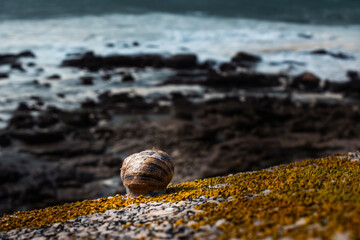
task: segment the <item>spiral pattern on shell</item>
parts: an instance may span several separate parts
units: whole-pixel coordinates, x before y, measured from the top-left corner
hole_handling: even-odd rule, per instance
[[[130,197],[134,197],[142,195],[147,196],[154,196],[165,193],[165,190],[172,178],[174,173],[174,167],[170,160],[170,156],[163,151],[159,150],[147,150],[137,153],[131,155],[125,159],[121,168],[121,178],[126,189],[127,193]]]

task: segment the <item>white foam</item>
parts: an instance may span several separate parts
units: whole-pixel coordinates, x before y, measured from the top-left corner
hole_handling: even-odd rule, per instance
[[[320,26],[238,19],[154,13],[141,15],[121,14],[35,20],[10,20],[0,22],[0,53],[12,52],[16,53],[22,50],[31,50],[37,55],[36,59],[23,59],[24,63],[33,61],[45,71],[39,74],[35,69],[28,68],[26,73],[12,71],[9,78],[1,81],[0,93],[0,112],[3,112],[1,106],[14,106],[20,101],[29,101],[25,95],[36,95],[46,99],[47,103],[62,107],[73,108],[78,107],[78,103],[86,98],[93,98],[105,90],[119,91],[126,90],[134,90],[140,94],[152,94],[161,91],[165,92],[174,90],[173,86],[163,87],[156,87],[154,83],[161,81],[171,74],[171,71],[164,70],[156,74],[144,71],[135,74],[138,79],[133,84],[123,83],[118,79],[107,82],[99,80],[92,86],[82,86],[79,82],[79,77],[85,75],[85,71],[66,68],[58,68],[61,61],[66,58],[66,53],[81,52],[88,50],[93,50],[98,54],[106,55],[113,53],[127,54],[140,53],[155,53],[170,54],[182,52],[191,52],[196,53],[201,61],[211,58],[220,61],[228,61],[238,50],[262,55],[263,61],[258,67],[258,71],[271,72],[283,71],[293,74],[310,71],[326,79],[341,81],[347,80],[345,74],[348,69],[359,70],[360,62],[360,26]],[[309,54],[310,50],[321,48],[336,52],[340,51],[356,57],[352,60],[341,60],[328,56],[317,56]],[[299,65],[279,64],[275,66],[270,63],[283,61],[288,60],[305,63],[305,65]],[[41,84],[51,82],[52,88],[40,87],[30,83],[34,79],[38,79]],[[62,76],[62,81],[48,81],[46,77],[56,73]],[[187,91],[200,91],[200,87],[185,87],[180,89],[177,85],[176,90]],[[66,94],[66,99],[61,99],[56,96],[60,92]],[[306,40],[298,34],[305,34],[312,37]],[[131,46],[134,41],[140,42],[140,46]],[[112,43],[115,47],[107,47],[107,43]],[[3,65],[0,71],[7,71]]]

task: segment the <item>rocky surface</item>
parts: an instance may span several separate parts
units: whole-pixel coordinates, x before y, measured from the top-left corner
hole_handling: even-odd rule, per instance
[[[330,57],[346,60],[355,58],[352,56],[341,52],[337,52],[337,53],[329,51],[325,49],[317,49],[315,50],[314,50],[310,52],[311,54],[320,55],[325,55],[332,56]]]
[[[198,180],[169,186],[164,194],[157,197],[145,197],[129,198],[119,195],[93,200],[89,200],[31,211],[19,212],[0,218],[0,239],[80,239],[201,239],[279,239],[357,239],[360,235],[358,227],[359,211],[359,164],[360,152],[350,152],[317,159],[311,159],[289,164],[276,166],[260,171],[247,172],[220,177]]]
[[[359,100],[359,74],[355,71],[348,71],[349,81],[344,83],[325,82],[310,72],[293,77],[282,74],[257,73],[247,69],[261,61],[260,57],[239,51],[230,61],[218,65],[211,61],[199,62],[194,54],[180,54],[165,57],[161,55],[122,55],[102,56],[89,52],[63,61],[63,67],[82,68],[87,73],[75,81],[79,84],[95,86],[98,82],[94,74],[99,74],[103,80],[110,81],[116,77],[127,84],[138,81],[139,75],[133,75],[137,69],[151,68],[154,72],[158,68],[171,68],[174,74],[156,86],[175,88],[170,94],[143,96],[130,92],[99,91],[97,98],[84,100],[78,109],[71,110],[50,106],[40,96],[31,96],[31,101],[21,103],[13,112],[5,128],[0,130],[0,179],[0,213],[43,207],[66,202],[124,193],[119,177],[119,171],[123,159],[132,153],[155,147],[164,150],[172,156],[175,167],[174,184],[182,181],[265,168],[277,164],[291,162],[310,157],[316,157],[337,152],[353,151],[359,148],[360,125]],[[35,57],[29,52],[1,56],[2,64],[17,63],[19,57]],[[202,86],[203,92],[176,92],[180,85],[187,86]],[[64,80],[59,74],[47,74],[48,80],[55,84]],[[57,98],[67,98],[66,94],[57,92]],[[324,99],[328,94],[336,94],[336,98]]]
[[[161,106],[155,102],[151,103],[137,95],[104,93],[95,101],[84,102],[82,109],[71,111],[54,108],[49,108],[43,111],[33,110],[23,104],[15,112],[6,129],[2,130],[0,137],[3,146],[1,167],[3,179],[13,179],[1,183],[2,194],[1,207],[3,212],[8,212],[18,209],[26,209],[88,198],[94,198],[117,193],[125,193],[118,176],[123,159],[132,153],[155,147],[162,149],[170,154],[176,167],[173,182],[177,183],[181,181],[227,174],[242,171],[254,170],[309,157],[315,157],[336,152],[350,151],[359,148],[360,116],[359,108],[353,105],[333,105],[320,102],[303,103],[271,98],[227,98],[195,103],[182,94],[174,94],[170,100],[170,107]]]
[[[151,202],[147,203],[130,205],[122,209],[108,210],[100,214],[95,214],[88,216],[82,216],[76,219],[54,224],[38,229],[27,229],[13,230],[6,233],[0,233],[0,237],[4,239],[27,239],[31,238],[46,239],[50,238],[63,239],[79,238],[92,239],[126,239],[143,238],[166,239],[191,239],[195,237],[205,237],[204,234],[196,233],[191,227],[183,226],[175,226],[176,222],[181,219],[189,220],[190,216],[202,211],[193,209],[196,206],[208,202],[219,203],[225,201],[225,199],[219,198],[214,198],[210,199],[202,197],[198,199],[187,200],[176,203]],[[214,233],[207,232],[206,236],[213,234],[220,233],[215,226],[209,229]]]
[[[101,69],[112,69],[122,67],[142,67],[140,68],[148,67],[161,68],[165,67],[177,69],[191,69],[198,68],[197,56],[193,54],[179,54],[168,57],[164,57],[158,54],[151,54],[129,55],[121,55],[99,56],[96,55],[92,52],[87,52],[80,57],[71,59],[64,60],[60,66],[67,67],[73,67],[85,69],[92,71],[97,71]]]
[[[0,65],[10,65],[14,66],[17,64],[19,64],[19,59],[22,58],[35,58],[35,54],[33,52],[29,51],[24,51],[17,54],[8,53],[4,54],[0,54]]]

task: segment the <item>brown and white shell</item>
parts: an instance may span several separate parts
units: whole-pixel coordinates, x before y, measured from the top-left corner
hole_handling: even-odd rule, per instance
[[[159,150],[148,150],[137,153],[131,155],[125,159],[121,168],[121,178],[126,189],[127,193],[130,197],[134,197],[142,195],[147,196],[154,196],[165,193],[165,190],[172,178],[174,173],[174,167],[170,160],[170,156],[163,151]]]

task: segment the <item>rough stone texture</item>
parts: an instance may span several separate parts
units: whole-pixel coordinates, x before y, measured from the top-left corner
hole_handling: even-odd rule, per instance
[[[71,112],[52,107],[41,111],[33,109],[25,104],[20,105],[9,122],[8,127],[0,132],[0,143],[4,148],[1,153],[2,163],[0,167],[4,176],[19,176],[12,181],[0,184],[2,196],[0,200],[0,212],[30,209],[72,201],[95,198],[125,192],[120,182],[119,175],[122,160],[132,153],[155,147],[169,153],[175,166],[174,183],[190,180],[264,168],[274,165],[291,162],[306,158],[317,157],[338,152],[347,152],[359,149],[360,123],[359,108],[351,104],[331,104],[320,102],[293,102],[288,99],[262,98],[226,98],[206,101],[194,102],[187,95],[175,94],[167,100],[171,103],[170,107],[164,107],[155,102],[150,102],[141,97],[127,93],[112,94],[104,92],[97,101],[85,101],[82,108]],[[123,114],[140,114],[140,117],[135,115],[126,119],[117,117]]]
[[[210,236],[214,237],[220,233],[216,225],[213,227],[209,225],[205,226],[203,230],[207,231],[203,233],[195,233],[191,227],[183,226],[174,227],[176,220],[183,219],[188,221],[189,217],[200,211],[193,208],[210,200],[202,196],[198,199],[186,200],[175,203],[150,202],[137,205],[133,204],[119,210],[109,210],[100,214],[95,214],[88,216],[82,216],[76,219],[60,223],[56,223],[39,229],[26,229],[14,230],[7,232],[0,232],[0,239],[54,238],[61,239],[77,238],[96,239],[131,239],[136,238],[169,239],[194,239],[194,237],[202,237]],[[225,200],[213,198],[211,201],[215,203],[219,203]]]

